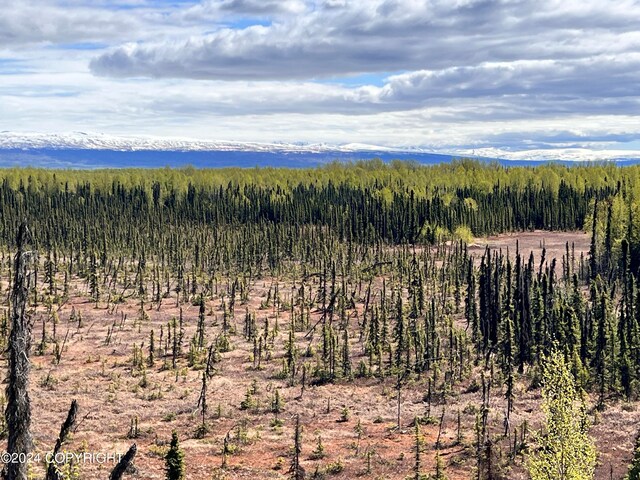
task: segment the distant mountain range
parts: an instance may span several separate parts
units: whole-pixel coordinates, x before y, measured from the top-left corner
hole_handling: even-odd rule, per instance
[[[322,144],[286,143],[277,142],[271,143],[215,141],[197,140],[192,139],[116,136],[78,132],[67,134],[22,134],[4,131],[0,135],[0,150],[13,149],[76,149],[99,150],[128,151],[177,151],[181,152],[194,151],[239,151],[262,152],[294,152],[317,153],[332,151],[346,152],[369,151],[383,151],[387,152],[398,151],[412,151],[424,153],[429,153],[421,149],[397,149],[379,146],[355,143],[339,145]]]
[[[71,168],[178,167],[189,165],[200,168],[211,167],[300,167],[321,165],[333,161],[353,161],[377,158],[387,161],[394,160],[413,160],[424,165],[448,162],[456,158],[475,158],[485,161],[497,161],[506,165],[530,165],[545,161],[556,161],[564,163],[579,161],[614,161],[621,164],[631,164],[640,163],[640,151],[624,150],[609,150],[605,151],[575,148],[511,151],[493,148],[486,148],[471,150],[435,151],[424,148],[395,148],[357,143],[334,145],[329,144],[233,142],[225,141],[209,141],[175,138],[133,137],[77,132],[65,134],[18,133],[5,131],[0,133],[0,167],[23,166],[58,168]]]

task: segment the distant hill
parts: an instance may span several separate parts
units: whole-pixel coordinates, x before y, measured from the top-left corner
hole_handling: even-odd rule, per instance
[[[353,161],[378,158],[384,161],[401,160],[429,164],[449,162],[456,158],[469,157],[485,161],[495,161],[507,165],[534,165],[544,161],[557,161],[563,163],[591,160],[608,160],[623,164],[640,164],[640,153],[633,151],[619,151],[603,155],[582,149],[545,150],[533,150],[525,152],[507,152],[496,149],[483,149],[478,151],[436,152],[420,148],[394,148],[356,143],[340,145],[204,141],[168,138],[122,137],[79,132],[68,134],[21,134],[9,132],[0,132],[0,167],[25,166],[53,168],[73,168],[176,167],[191,165],[198,168],[233,167],[285,167],[294,168],[316,166],[335,161]]]

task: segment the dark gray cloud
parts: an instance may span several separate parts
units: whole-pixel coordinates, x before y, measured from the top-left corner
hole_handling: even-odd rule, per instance
[[[303,13],[307,7],[303,0],[205,0],[185,9],[172,12],[172,20],[179,22],[197,25],[204,25],[208,23],[227,23],[240,20],[250,24],[250,20],[280,18]]]
[[[3,6],[0,18],[0,48],[21,47],[42,43],[61,44],[110,40],[115,42],[122,38],[122,32],[138,30],[139,21],[132,15],[106,9],[100,9],[85,2],[81,5],[76,3],[69,9],[62,8],[58,2],[50,2],[42,0],[28,0],[24,1],[12,1]]]
[[[380,98],[384,100],[413,102],[419,99],[525,95],[533,96],[537,95],[552,94],[561,99],[593,97],[631,97],[640,95],[640,52],[623,55],[604,55],[580,59],[560,60],[543,60],[485,63],[475,66],[456,67],[434,71],[418,71],[391,77],[380,93]]]
[[[265,27],[220,30],[208,35],[190,38],[180,42],[154,43],[118,48],[95,59],[90,66],[96,74],[120,77],[137,76],[215,79],[309,79],[362,73],[407,70],[436,70],[464,66],[475,66],[485,62],[509,62],[521,60],[561,60],[587,58],[594,55],[617,54],[640,50],[640,38],[637,33],[637,23],[640,18],[640,2],[626,0],[613,4],[601,1],[509,0],[427,1],[405,0],[361,0],[341,3],[337,1],[308,3],[305,13],[292,13]],[[256,5],[255,0],[228,0],[215,3],[218,9],[235,7],[241,11]],[[265,9],[273,3],[266,0]]]
[[[305,5],[303,1],[299,0],[218,0],[214,1],[205,2],[205,6],[212,10],[218,10],[222,12],[227,12],[236,15],[267,15],[291,13],[302,13],[305,9]]]
[[[553,60],[520,61],[507,63],[486,63],[472,67],[457,67],[436,71],[418,71],[389,77],[382,87],[368,86],[353,88],[344,86],[289,82],[212,82],[210,91],[203,89],[195,96],[192,91],[167,95],[152,102],[156,108],[164,111],[175,109],[197,112],[208,111],[213,115],[246,115],[288,113],[331,113],[349,115],[363,115],[376,113],[428,109],[436,120],[446,120],[448,116],[456,115],[459,122],[521,118],[537,118],[569,115],[578,112],[591,115],[614,114],[636,114],[640,105],[640,55],[632,54],[623,57],[607,56],[561,62]]]

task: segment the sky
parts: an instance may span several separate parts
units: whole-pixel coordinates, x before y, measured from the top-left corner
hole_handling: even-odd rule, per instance
[[[403,148],[417,147],[444,152],[505,153],[541,151],[640,151],[640,0],[285,0],[4,0],[0,22],[0,131],[45,133],[91,132],[113,135],[166,137],[255,142],[360,143]]]

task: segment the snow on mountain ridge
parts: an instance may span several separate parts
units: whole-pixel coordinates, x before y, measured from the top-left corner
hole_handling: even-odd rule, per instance
[[[577,161],[615,161],[640,159],[640,150],[573,148],[560,148],[517,150],[511,150],[494,147],[483,147],[472,149],[441,148],[435,149],[417,146],[409,147],[392,147],[359,143],[350,143],[338,145],[323,143],[310,143],[298,142],[294,143],[276,142],[269,143],[203,140],[175,137],[118,136],[96,133],[78,132],[53,134],[35,133],[21,133],[2,131],[0,135],[0,150],[36,150],[40,149],[63,150],[99,150],[129,152],[142,151],[211,152],[233,152],[278,153],[282,154],[295,153],[315,154],[330,153],[391,154],[396,153],[421,155],[432,154],[465,158],[494,159],[518,161]]]
[[[341,152],[366,151],[403,151],[399,149],[394,149],[386,147],[353,143],[344,145],[289,143],[274,142],[270,143],[199,140],[184,138],[166,138],[114,136],[103,134],[91,134],[84,132],[78,132],[62,134],[49,134],[0,132],[0,149],[85,149],[125,151],[155,150],[170,151],[245,151],[268,152],[318,152],[337,151]]]
[[[537,149],[513,151],[491,147],[472,150],[461,150],[457,152],[460,156],[464,156],[501,159],[505,160],[522,161],[549,161],[551,160],[562,161],[586,162],[591,161],[608,161],[638,159],[640,158],[640,150],[625,150],[621,149],[601,150],[585,148],[565,148]]]

